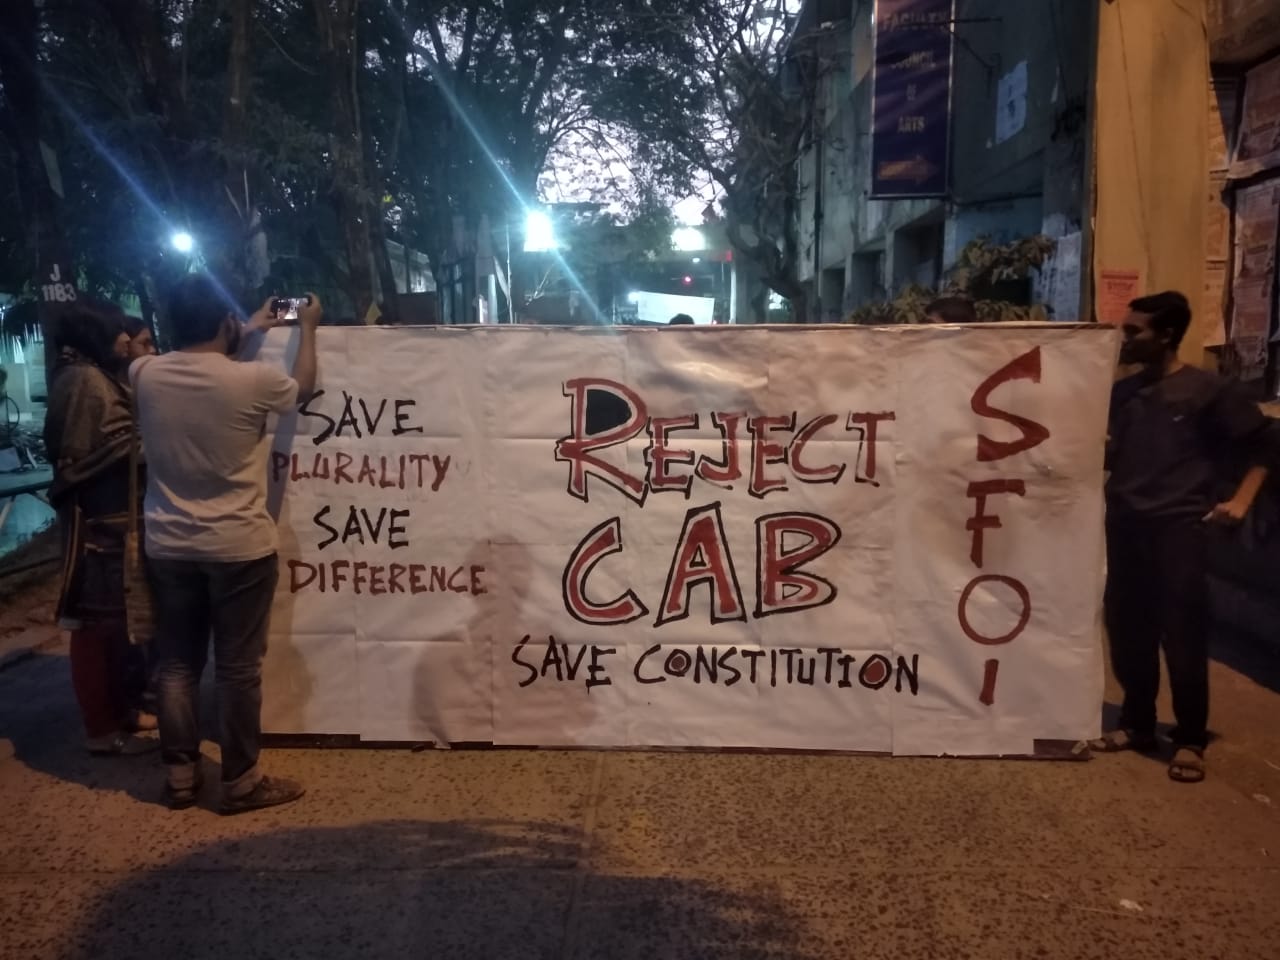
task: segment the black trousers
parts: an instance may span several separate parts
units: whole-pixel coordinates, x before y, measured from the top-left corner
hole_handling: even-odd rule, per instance
[[[1170,682],[1176,727],[1171,736],[1176,745],[1203,748],[1207,740],[1208,696],[1208,636],[1207,540],[1204,522],[1197,518],[1107,518],[1108,569],[1105,596],[1105,619],[1110,642],[1113,671],[1124,692],[1120,726],[1140,734],[1156,732],[1156,700],[1160,683],[1159,652],[1163,646]]]

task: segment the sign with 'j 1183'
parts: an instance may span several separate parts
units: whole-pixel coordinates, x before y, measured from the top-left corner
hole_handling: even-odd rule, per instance
[[[296,414],[273,424],[269,481],[280,528],[280,579],[266,670],[264,719],[271,732],[356,734],[371,740],[559,745],[808,748],[920,754],[1026,754],[1038,740],[1076,740],[1097,733],[1101,693],[1098,621],[1102,561],[1102,450],[1116,331],[1102,328],[1002,325],[998,327],[549,329],[527,328],[324,328],[318,337],[323,390]],[[287,362],[297,331],[275,331],[262,350],[265,362]]]
[[[952,63],[952,0],[876,0],[870,197],[880,199],[945,196],[948,185]]]

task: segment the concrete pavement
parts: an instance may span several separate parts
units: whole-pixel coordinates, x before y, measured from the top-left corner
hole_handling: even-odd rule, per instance
[[[156,757],[100,761],[82,753],[63,649],[55,647],[0,672],[0,941],[2,960],[204,958],[682,958],[859,958],[1103,958],[1107,960],[1272,958],[1280,948],[1280,699],[1274,655],[1231,653],[1235,668],[1215,663],[1215,726],[1222,734],[1210,754],[1210,779],[1199,787],[1171,784],[1161,764],[1136,756],[1106,756],[1087,762],[993,762],[788,755],[528,751],[271,750],[268,769],[306,781],[310,793],[296,806],[226,820],[203,808],[174,814],[158,804],[161,773]]]

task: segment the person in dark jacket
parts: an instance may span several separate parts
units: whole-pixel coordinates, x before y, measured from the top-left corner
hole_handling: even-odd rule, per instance
[[[127,358],[129,338],[120,312],[110,307],[81,306],[64,317],[54,343],[59,355],[51,376],[44,435],[47,455],[55,470],[48,496],[59,517],[63,543],[62,585],[57,610],[59,623],[70,632],[72,682],[84,724],[88,749],[94,755],[135,754],[158,748],[158,741],[132,737],[139,729],[156,727],[154,717],[139,713],[137,699],[142,690],[130,688],[131,665],[135,660],[125,629],[123,561],[128,515],[130,452],[135,436],[129,391],[118,375]]]
[[[1106,457],[1107,574],[1105,616],[1114,673],[1125,693],[1118,727],[1092,744],[1097,750],[1155,750],[1160,648],[1165,652],[1176,724],[1171,736],[1175,750],[1168,775],[1179,782],[1203,780],[1209,701],[1207,563],[1206,529],[1209,524],[1238,525],[1247,515],[1269,471],[1280,470],[1280,434],[1239,384],[1178,361],[1178,349],[1192,318],[1186,297],[1172,291],[1133,300],[1123,325],[1122,366],[1137,366],[1140,372],[1117,381],[1113,389]]]

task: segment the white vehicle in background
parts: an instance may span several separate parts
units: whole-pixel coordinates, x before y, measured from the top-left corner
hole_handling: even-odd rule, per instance
[[[636,307],[636,321],[643,323],[652,323],[665,324],[676,314],[685,314],[693,318],[695,325],[711,325],[713,321],[715,302],[714,298],[689,296],[641,291],[634,291],[628,295],[628,300]]]

